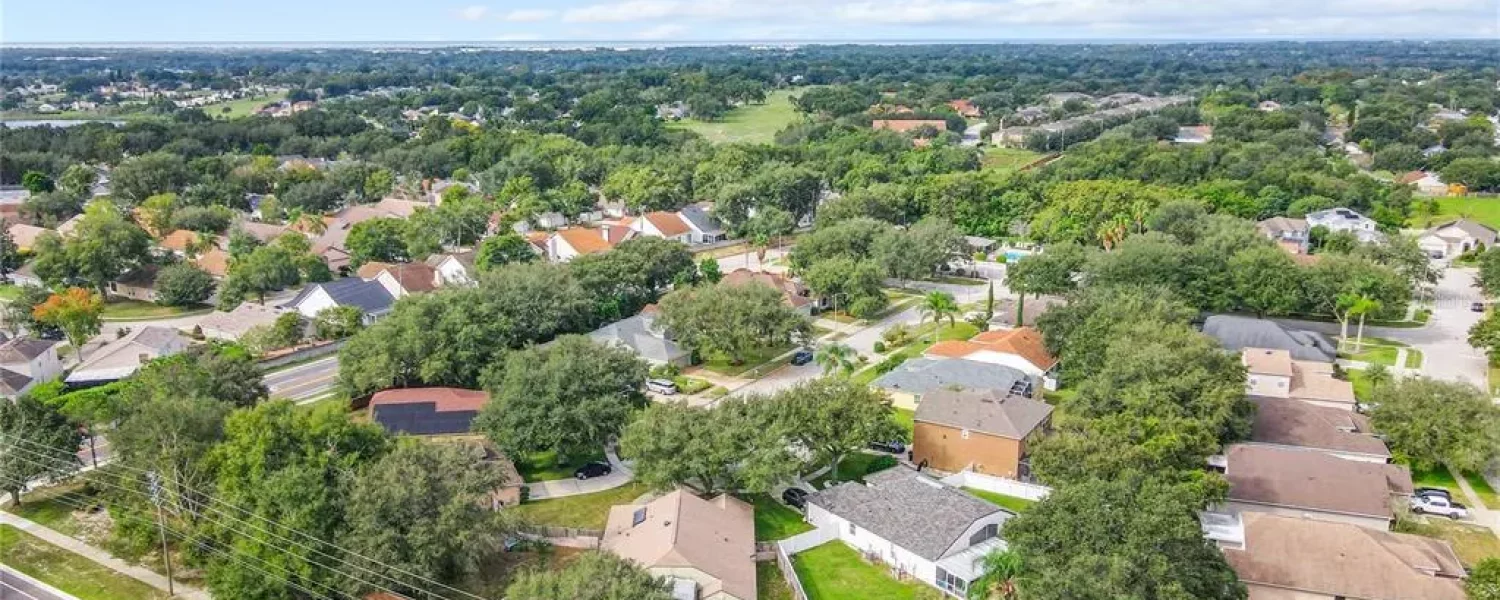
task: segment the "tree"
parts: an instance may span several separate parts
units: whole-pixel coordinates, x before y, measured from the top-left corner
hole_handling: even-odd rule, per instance
[[[109,283],[139,265],[147,256],[151,238],[139,227],[125,219],[121,211],[109,202],[96,201],[89,204],[73,235],[60,246],[49,246],[38,250],[38,261],[48,260],[46,255],[61,250],[66,257],[63,262],[66,277],[79,279],[90,284],[102,294],[107,293]]]
[[[1495,313],[1491,312],[1471,327],[1467,341],[1472,347],[1484,349],[1489,359],[1491,365],[1500,365],[1500,318],[1495,317]]]
[[[407,224],[400,219],[377,218],[355,224],[350,230],[345,246],[350,254],[351,264],[356,266],[373,261],[393,263],[407,262],[410,258],[405,239],[407,232]]]
[[[716,259],[712,257],[708,257],[699,263],[699,275],[705,281],[711,284],[717,284],[721,280],[723,275],[720,269],[720,265]]]
[[[945,318],[949,321],[950,326],[955,324],[955,319],[960,309],[953,295],[946,292],[934,291],[926,294],[923,299],[918,311],[922,314],[921,320],[925,323],[929,319],[935,324],[932,333],[932,341],[936,343],[940,328],[940,322]]]
[[[1417,377],[1399,380],[1375,389],[1371,402],[1374,406],[1370,414],[1375,429],[1385,435],[1394,452],[1411,460],[1413,465],[1424,468],[1446,465],[1461,471],[1479,471],[1500,453],[1500,408],[1493,404],[1483,391],[1469,384]]]
[[[235,295],[255,294],[258,302],[264,303],[266,293],[283,289],[301,281],[301,273],[296,262],[297,257],[279,244],[270,244],[256,248],[247,255],[232,264],[221,295],[221,306],[225,299],[232,299],[231,308],[241,300]]]
[[[53,295],[51,291],[44,287],[33,285],[24,285],[19,288],[18,296],[6,304],[3,309],[4,324],[7,330],[14,335],[26,332],[35,337],[50,337],[63,334],[60,330],[51,324],[40,321],[35,317],[34,308],[45,302]]]
[[[563,336],[548,346],[530,348],[508,354],[503,365],[489,370],[484,378],[492,399],[480,412],[474,424],[512,457],[536,452],[555,451],[561,464],[570,456],[579,456],[593,451],[621,433],[632,411],[644,407],[647,400],[641,391],[648,369],[631,351],[619,347],[601,345],[583,336]]]
[[[503,551],[509,530],[503,513],[491,510],[490,495],[507,481],[496,463],[482,460],[482,448],[457,444],[437,444],[408,439],[354,477],[347,508],[347,527],[340,537],[340,544],[374,564],[412,576],[438,581],[461,581],[476,574],[491,558]],[[403,589],[402,592],[415,594],[415,589]]]
[[[75,163],[66,168],[58,179],[57,186],[59,190],[76,199],[86,198],[92,196],[92,189],[98,179],[98,172],[93,168],[83,163]]]
[[[48,175],[44,173],[36,171],[26,171],[22,177],[22,186],[32,194],[40,194],[53,191],[55,185],[53,179]]]
[[[1478,562],[1469,573],[1465,586],[1469,600],[1500,600],[1500,558],[1494,557],[1488,557]]]
[[[0,282],[9,282],[11,274],[23,264],[23,257],[8,228],[4,231],[0,231]]]
[[[60,294],[53,294],[44,302],[33,309],[33,316],[39,322],[45,323],[62,330],[81,359],[83,346],[90,338],[99,333],[102,323],[103,302],[100,296],[88,290],[74,287],[66,290]]]
[[[626,427],[620,442],[620,454],[634,460],[635,479],[657,490],[669,490],[683,484],[705,494],[735,491],[768,492],[777,484],[796,474],[798,465],[764,400],[730,397],[711,407],[691,407],[684,403],[653,403]]]
[[[1288,253],[1278,248],[1262,245],[1238,251],[1230,259],[1228,265],[1232,282],[1232,294],[1237,304],[1252,311],[1259,317],[1269,314],[1285,314],[1296,309],[1300,302],[1298,280],[1298,271],[1296,264]]]
[[[1357,330],[1356,342],[1354,352],[1359,353],[1362,349],[1363,332],[1366,318],[1369,314],[1378,313],[1382,307],[1381,303],[1377,300],[1368,296],[1360,295],[1348,311],[1352,315],[1357,315],[1359,319]]]
[[[1163,324],[1188,322],[1198,312],[1162,287],[1120,286],[1090,286],[1070,294],[1066,304],[1054,307],[1038,319],[1037,326],[1044,336],[1047,347],[1061,360],[1063,380],[1081,380],[1103,368],[1107,348],[1117,337],[1114,332],[1121,328],[1143,322]]]
[[[1211,540],[1204,539],[1196,513],[1210,500],[1189,486],[1156,480],[1136,472],[1130,472],[1056,488],[1047,498],[1005,523],[1002,534],[1024,567],[1019,578],[1019,596],[1031,600],[1126,597],[1213,600],[1243,600],[1248,594]]]
[[[1006,264],[1006,286],[1019,296],[1017,308],[1016,327],[1024,326],[1024,301],[1027,294],[1038,295],[1061,295],[1077,288],[1075,276],[1082,269],[1087,256],[1083,247],[1073,243],[1050,245],[1045,252],[1030,254],[1013,263]]]
[[[318,312],[314,320],[314,335],[321,340],[336,340],[348,338],[358,332],[363,326],[363,312],[359,307],[351,306],[336,306],[326,308]]]
[[[1479,255],[1479,270],[1476,280],[1476,285],[1484,290],[1487,295],[1500,295],[1500,247],[1491,247]]]
[[[561,569],[547,570],[539,569],[524,571],[506,588],[504,597],[510,600],[669,600],[673,597],[665,580],[654,576],[630,561],[602,551],[588,551]]]
[[[268,391],[263,381],[264,373],[249,353],[239,345],[214,342],[209,344],[192,346],[180,353],[150,361],[131,380],[130,390],[150,389],[163,396],[175,394],[207,398],[238,408],[253,406],[268,398]]]
[[[18,507],[21,503],[22,493],[30,482],[39,479],[54,479],[72,473],[79,465],[76,457],[81,439],[78,428],[56,410],[24,394],[13,401],[0,402],[0,486],[9,493]]]
[[[772,400],[778,423],[790,440],[813,453],[814,462],[830,464],[835,480],[839,475],[838,468],[844,457],[878,441],[892,441],[903,437],[903,432],[891,417],[890,399],[882,392],[846,378],[821,378],[800,383],[777,394]]]
[[[675,290],[662,298],[660,324],[683,344],[705,358],[720,354],[727,356],[734,364],[739,364],[749,351],[790,343],[795,335],[805,332],[809,325],[806,317],[785,305],[780,291],[756,281],[740,285],[723,284],[692,287]]]
[[[168,306],[191,306],[204,302],[213,294],[216,284],[212,276],[205,271],[191,264],[181,263],[162,268],[158,273],[156,281],[157,303]]]
[[[141,202],[137,210],[143,217],[144,225],[157,236],[164,236],[172,232],[172,226],[173,212],[178,203],[178,195],[174,193],[163,193],[151,195]]]
[[[124,160],[110,172],[112,195],[129,203],[139,203],[155,193],[180,192],[192,178],[192,174],[182,156],[166,152],[153,152]]]
[[[763,262],[766,251],[774,241],[778,247],[780,238],[794,232],[796,225],[796,219],[790,212],[775,206],[763,206],[758,209],[755,215],[745,223],[745,234],[757,248],[757,259]]]
[[[1015,600],[1018,596],[1018,579],[1024,569],[1019,554],[1010,549],[1002,550],[997,549],[990,552],[981,559],[981,576],[968,584],[967,597],[971,600]]]
[[[475,259],[476,266],[482,271],[494,269],[507,264],[531,262],[536,261],[539,257],[534,247],[518,234],[514,233],[507,233],[484,239],[480,244]]]
[[[858,353],[852,348],[845,344],[835,342],[821,345],[815,353],[815,360],[823,369],[824,376],[835,373],[846,375],[851,373],[857,365]]]

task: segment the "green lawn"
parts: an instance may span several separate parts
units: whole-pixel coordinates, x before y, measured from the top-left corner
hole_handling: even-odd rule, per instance
[[[982,165],[985,169],[1008,170],[1016,170],[1041,158],[1043,155],[1026,149],[999,147],[992,146],[986,148],[981,159]]]
[[[1427,214],[1424,207],[1426,200],[1418,199],[1412,203],[1413,214],[1408,221],[1408,225],[1414,228],[1424,229],[1441,222],[1459,218],[1468,218],[1494,228],[1500,228],[1500,198],[1488,197],[1443,197],[1434,199],[1439,207],[1436,213]]]
[[[1481,474],[1471,472],[1462,474],[1463,479],[1467,481],[1474,490],[1486,507],[1492,510],[1500,510],[1500,497],[1484,478]]]
[[[764,104],[750,104],[732,109],[717,121],[704,122],[692,118],[669,124],[669,128],[684,129],[698,134],[715,144],[733,143],[772,144],[776,133],[801,118],[790,101],[794,90],[779,90],[769,93]]]
[[[974,488],[964,487],[963,489],[973,495],[991,503],[1017,513],[1023,512],[1037,502],[1030,500],[1001,494],[984,490]]]
[[[96,500],[96,492],[88,488],[83,481],[74,480],[24,494],[21,505],[7,504],[4,510],[71,536],[79,536],[81,526],[73,516],[75,506],[91,504]]]
[[[1351,369],[1345,370],[1347,379],[1351,382],[1357,402],[1366,403],[1371,400],[1373,393],[1373,385],[1365,375],[1364,370]]]
[[[211,312],[214,308],[206,306],[178,307],[165,306],[153,303],[126,299],[113,299],[106,302],[102,315],[103,320],[112,321],[151,320]]]
[[[21,287],[14,284],[0,284],[0,301],[10,302],[15,300],[21,295]]]
[[[1489,529],[1452,521],[1441,517],[1399,518],[1394,529],[1399,532],[1416,534],[1448,541],[1462,562],[1471,567],[1485,558],[1500,557],[1500,539]]]
[[[817,489],[822,489],[829,483],[835,481],[854,481],[863,482],[864,476],[894,467],[898,464],[896,459],[888,455],[859,452],[845,457],[839,464],[837,477],[833,477],[831,472],[824,474],[810,481]]]
[[[756,565],[757,583],[757,592],[758,600],[793,600],[793,594],[782,573],[776,561],[757,561]]]
[[[602,530],[606,525],[609,508],[614,505],[627,504],[649,491],[645,486],[634,481],[623,486],[602,492],[529,502],[505,509],[528,523],[536,525]]]
[[[1419,469],[1415,467],[1411,467],[1413,483],[1415,487],[1438,487],[1447,489],[1455,495],[1461,495],[1461,491],[1452,474],[1446,467],[1439,467],[1435,469]]]
[[[1421,351],[1413,348],[1408,348],[1404,366],[1409,369],[1416,369],[1421,367],[1424,362],[1424,356]]]
[[[865,600],[870,599],[897,600],[919,598],[918,594],[924,592],[925,585],[915,582],[901,582],[891,577],[886,567],[865,562],[857,551],[842,542],[830,542],[792,556],[794,568],[810,600]]]
[[[713,387],[712,383],[706,380],[679,375],[672,378],[678,389],[679,393],[686,395],[690,395],[698,393]]]
[[[802,515],[789,507],[775,500],[765,493],[742,495],[741,499],[753,504],[754,512],[755,537],[757,541],[771,541],[783,539],[813,529],[811,525],[805,522]]]
[[[1339,356],[1355,361],[1359,361],[1371,364],[1378,364],[1388,366],[1395,366],[1395,362],[1397,357],[1397,348],[1386,346],[1375,346],[1366,344],[1361,352],[1357,353],[1344,353]]]
[[[586,463],[605,460],[605,455],[602,448],[592,453],[572,458],[564,464],[558,464],[556,453],[551,451],[534,453],[515,462],[516,468],[526,482],[532,482],[572,478],[576,469]]]
[[[168,598],[166,594],[135,580],[116,573],[87,559],[57,547],[9,525],[0,525],[0,562],[82,600],[139,600]]]
[[[725,376],[737,377],[757,367],[764,367],[757,370],[762,374],[772,367],[780,365],[768,364],[775,358],[792,350],[792,344],[773,347],[756,349],[749,352],[743,359],[740,364],[732,364],[730,357],[723,355],[716,355],[704,362],[703,368]]]
[[[202,110],[212,118],[219,119],[234,119],[248,116],[257,108],[268,103],[282,100],[285,96],[284,92],[270,96],[240,99],[203,106]],[[225,108],[230,109],[225,112]]]

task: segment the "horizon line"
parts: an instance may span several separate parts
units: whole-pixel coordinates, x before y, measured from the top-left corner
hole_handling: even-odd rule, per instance
[[[181,40],[71,41],[0,41],[0,47],[17,48],[43,47],[48,48],[133,47],[176,46],[278,46],[290,48],[305,47],[343,47],[381,45],[400,45],[433,47],[486,46],[510,46],[534,44],[578,44],[656,46],[801,44],[820,45],[1001,45],[1016,44],[1095,44],[1276,43],[1295,42],[1304,43],[1375,42],[1379,43],[1500,42],[1488,36],[1466,37],[1365,37],[1265,36],[1236,38],[1150,37],[1128,38],[1045,37],[1027,38],[887,38],[873,39],[851,38],[678,39],[649,40],[631,39],[442,40],[243,40],[185,41]]]

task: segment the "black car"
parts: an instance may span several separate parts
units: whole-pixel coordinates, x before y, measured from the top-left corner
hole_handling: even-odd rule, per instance
[[[582,480],[607,475],[612,472],[612,468],[610,464],[605,462],[592,462],[581,466],[575,470],[574,474],[575,478]]]
[[[794,365],[799,366],[809,364],[814,358],[814,353],[811,351],[806,349],[802,349],[793,354],[790,362]]]
[[[1485,312],[1486,308],[1485,304],[1482,302],[1475,302],[1471,304],[1470,309],[1473,312]]]
[[[806,490],[799,488],[793,487],[785,490],[782,495],[783,502],[795,508],[801,509],[805,508],[806,499],[809,494]]]
[[[1452,499],[1450,491],[1444,488],[1424,487],[1418,487],[1420,488],[1415,488],[1413,494],[1417,496],[1426,496],[1430,495],[1439,496],[1450,501]]]
[[[905,452],[906,448],[904,442],[899,441],[879,441],[870,443],[869,448],[882,452],[894,454],[900,454]]]

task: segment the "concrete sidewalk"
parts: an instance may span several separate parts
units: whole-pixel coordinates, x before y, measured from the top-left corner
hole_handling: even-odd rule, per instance
[[[1459,476],[1454,479],[1464,495],[1465,495],[1471,519],[1473,523],[1489,528],[1498,535],[1500,535],[1500,512],[1496,512],[1498,507],[1487,507],[1480,499],[1475,491],[1464,477]]]
[[[543,481],[527,484],[530,501],[548,499],[599,492],[623,486],[633,480],[633,472],[618,456],[614,448],[605,448],[606,457],[612,467],[612,472],[605,476],[581,480],[573,478]]]
[[[0,523],[13,526],[58,547],[84,557],[100,565],[144,583],[165,592],[169,587],[166,577],[143,567],[129,564],[103,550],[39,524],[8,512],[0,511]],[[211,598],[205,591],[178,583],[175,586],[177,597],[198,600],[207,600]]]

